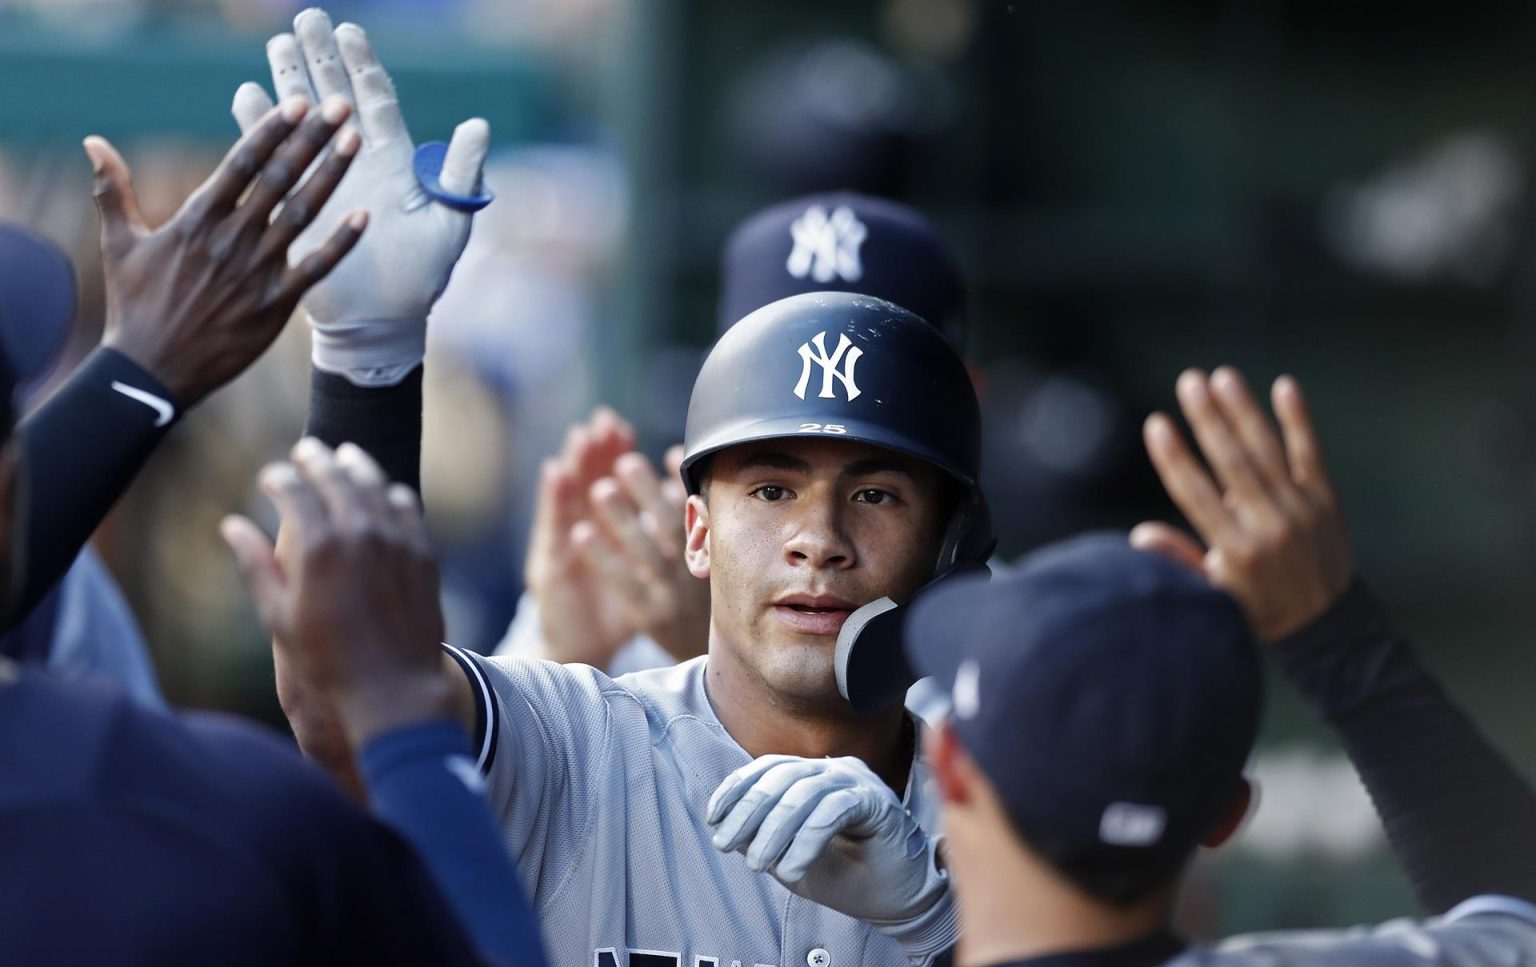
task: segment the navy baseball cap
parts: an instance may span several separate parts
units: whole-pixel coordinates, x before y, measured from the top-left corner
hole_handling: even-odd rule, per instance
[[[18,225],[0,222],[0,352],[7,379],[7,400],[16,387],[44,376],[55,363],[67,339],[75,317],[77,301],[75,273],[68,257],[57,245]]]
[[[815,194],[775,205],[750,217],[735,230],[726,244],[722,264],[718,327],[721,333],[756,309],[792,295],[820,291],[850,292],[878,298],[908,309],[941,331],[957,350],[964,337],[965,289],[958,265],[936,230],[915,210],[892,201],[849,192]]]
[[[952,694],[951,720],[961,741],[992,782],[1018,830],[1053,844],[1054,850],[1108,868],[1117,863],[1174,870],[1233,805],[1243,768],[1257,736],[1262,692],[1256,642],[1236,601],[1184,567],[1130,546],[1124,534],[1099,532],[1050,545],[1022,559],[1015,570],[992,579],[960,578],[917,598],[905,626],[905,646],[918,673],[932,676]]]

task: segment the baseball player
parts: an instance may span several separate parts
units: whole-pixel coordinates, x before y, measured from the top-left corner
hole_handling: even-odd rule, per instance
[[[1216,476],[1212,480],[1161,414],[1147,421],[1147,443],[1166,487],[1208,542],[1209,551],[1164,525],[1145,525],[1133,541],[1160,554],[1134,549],[1119,535],[1086,537],[1042,550],[992,585],[955,581],[916,602],[905,630],[913,663],[950,689],[953,715],[929,737],[929,757],[944,798],[946,845],[965,919],[956,960],[968,967],[999,965],[1306,964],[1523,964],[1536,955],[1536,798],[1438,689],[1354,578],[1348,536],[1297,384],[1282,378],[1274,395],[1285,438],[1276,437],[1235,370],[1221,369],[1210,378],[1193,370],[1180,379],[1179,398]],[[1250,802],[1242,770],[1256,737],[1261,689],[1254,632],[1340,732],[1425,906],[1446,915],[1423,924],[1395,923],[1371,930],[1236,938],[1214,948],[1191,946],[1170,931],[1177,881],[1197,844],[1217,845],[1235,830]],[[847,910],[862,898],[835,888],[858,874],[864,838],[898,807],[859,762],[806,762],[779,757],[754,763],[721,785],[710,818],[778,878],[820,884]]]
[[[316,676],[339,712],[377,808],[429,861],[424,868],[400,836],[362,812],[274,736],[213,716],[174,717],[141,709],[119,692],[71,683],[0,660],[0,925],[7,962],[150,964],[385,963],[542,963],[535,930],[512,872],[495,857],[497,837],[476,784],[463,778],[468,739],[427,696],[400,693],[400,655],[376,648],[354,661],[324,630],[338,622],[373,641],[396,614],[361,606],[421,571],[420,520],[412,505],[386,505],[372,463],[352,453],[346,483],[291,469],[268,482],[290,512],[298,544],[333,565],[302,558],[283,577],[248,569],[263,590],[263,614],[282,625],[302,660],[331,670]],[[128,476],[129,457],[156,437],[155,429],[250,364],[277,333],[308,286],[331,270],[355,244],[366,219],[350,216],[309,256],[290,268],[284,255],[288,242],[314,220],[357,152],[358,138],[340,131],[350,112],[345,102],[328,101],[314,110],[290,100],[260,119],[167,225],[153,231],[143,224],[122,158],[100,138],[85,142],[97,175],[108,314],[104,344],[48,405],[13,433],[13,401],[31,320],[11,315],[0,297],[0,622],[11,625],[29,586],[48,586],[26,545],[50,521],[65,519],[88,534]],[[76,484],[53,473],[106,458],[93,479]],[[251,565],[249,524],[231,523],[231,536]],[[109,439],[79,431],[92,425],[129,439]],[[269,221],[271,208],[287,196],[286,215]],[[501,898],[493,911],[474,899],[489,893]],[[311,177],[290,196],[299,175],[313,164]],[[434,877],[455,904],[442,902]]]
[[[920,821],[932,818],[932,791],[916,747],[916,725],[897,699],[872,712],[856,712],[840,695],[832,666],[840,631],[860,607],[903,602],[942,573],[982,563],[993,545],[977,480],[980,430],[977,400],[964,364],[934,326],[890,303],[846,293],[812,293],[774,302],[731,328],[704,364],[690,407],[683,472],[688,482],[686,558],[695,577],[711,579],[710,654],[675,667],[613,680],[592,668],[452,653],[442,672],[472,733],[502,832],[537,908],[553,961],[570,965],[852,963],[925,963],[953,942],[954,908],[930,838],[919,837],[894,860],[917,875],[867,886],[869,923],[832,911],[819,895],[799,896],[715,844],[702,812],[719,780],[760,753],[856,755],[870,764]],[[317,331],[309,433],[330,446],[352,441],[379,460],[389,478],[415,485],[420,427],[421,325],[465,236],[403,219],[391,238],[375,222],[365,246],[302,303]],[[365,133],[387,104],[389,138],[367,143],[342,190],[386,213],[408,208],[399,181],[371,180],[370,150],[400,151],[394,94],[361,30],[307,10],[267,49],[280,93],[356,96]],[[352,762],[336,712],[282,644],[274,650],[280,699],[305,752],[350,783]],[[236,97],[236,117],[265,97],[248,85]],[[401,261],[410,269],[384,291],[372,283]],[[474,194],[473,168],[456,192]]]
[[[600,407],[589,420],[570,429],[561,453],[542,469],[525,569],[528,586],[497,655],[581,662],[603,668],[612,676],[667,665],[705,653],[708,639],[708,587],[688,572],[682,548],[684,491],[679,473],[683,447],[668,449],[662,478],[634,448],[633,428],[614,411]],[[958,350],[964,339],[965,293],[957,263],[936,230],[919,213],[899,203],[850,192],[823,192],[776,204],[751,215],[732,231],[721,260],[720,333],[755,309],[789,295],[824,290],[857,292],[901,305],[935,325]],[[645,541],[621,539],[638,531]]]

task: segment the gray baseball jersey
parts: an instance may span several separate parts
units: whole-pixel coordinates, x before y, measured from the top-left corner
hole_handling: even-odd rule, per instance
[[[831,967],[909,963],[897,943],[863,923],[792,894],[770,877],[750,871],[741,855],[716,851],[702,811],[721,780],[752,759],[724,730],[704,693],[705,658],[612,679],[588,666],[476,656],[453,650],[472,681],[484,727],[480,750],[492,805],[543,927],[550,963],[556,967],[752,967],[756,965]],[[924,829],[934,830],[936,805],[930,774],[921,761],[914,761],[904,802]]]
[[[1525,967],[1536,963],[1536,906],[1504,897],[1480,897],[1469,900],[1444,916],[1426,921],[1396,920],[1377,926],[1345,930],[1292,931],[1238,936],[1211,947],[1194,947],[1168,962],[1166,967],[1425,967]]]

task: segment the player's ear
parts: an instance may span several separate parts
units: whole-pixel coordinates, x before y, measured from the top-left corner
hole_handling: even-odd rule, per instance
[[[974,767],[959,740],[951,720],[946,718],[924,733],[925,758],[935,778],[943,800],[946,806],[967,804],[972,796],[972,771]]]
[[[685,527],[686,533],[685,560],[690,573],[697,578],[706,579],[710,576],[709,531],[709,508],[704,498],[699,495],[690,495],[685,505]]]
[[[1201,840],[1201,845],[1211,849],[1220,846],[1234,835],[1251,812],[1250,807],[1255,803],[1255,788],[1246,778],[1240,778],[1231,803],[1226,814],[1218,822]]]

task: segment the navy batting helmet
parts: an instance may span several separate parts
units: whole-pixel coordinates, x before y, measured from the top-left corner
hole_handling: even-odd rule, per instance
[[[934,572],[934,582],[961,571],[982,569],[995,544],[986,505],[979,488],[981,438],[979,405],[966,367],[941,334],[921,318],[892,303],[852,293],[818,292],[786,297],[752,312],[721,336],[695,380],[687,418],[682,476],[690,493],[700,493],[706,458],[725,448],[759,440],[805,437],[858,441],[918,458],[939,467],[957,482],[961,491]],[[843,694],[860,707],[882,704],[912,680],[899,644],[899,607],[885,597],[860,608],[846,621],[838,643],[838,681]],[[852,658],[856,641],[860,658]]]

